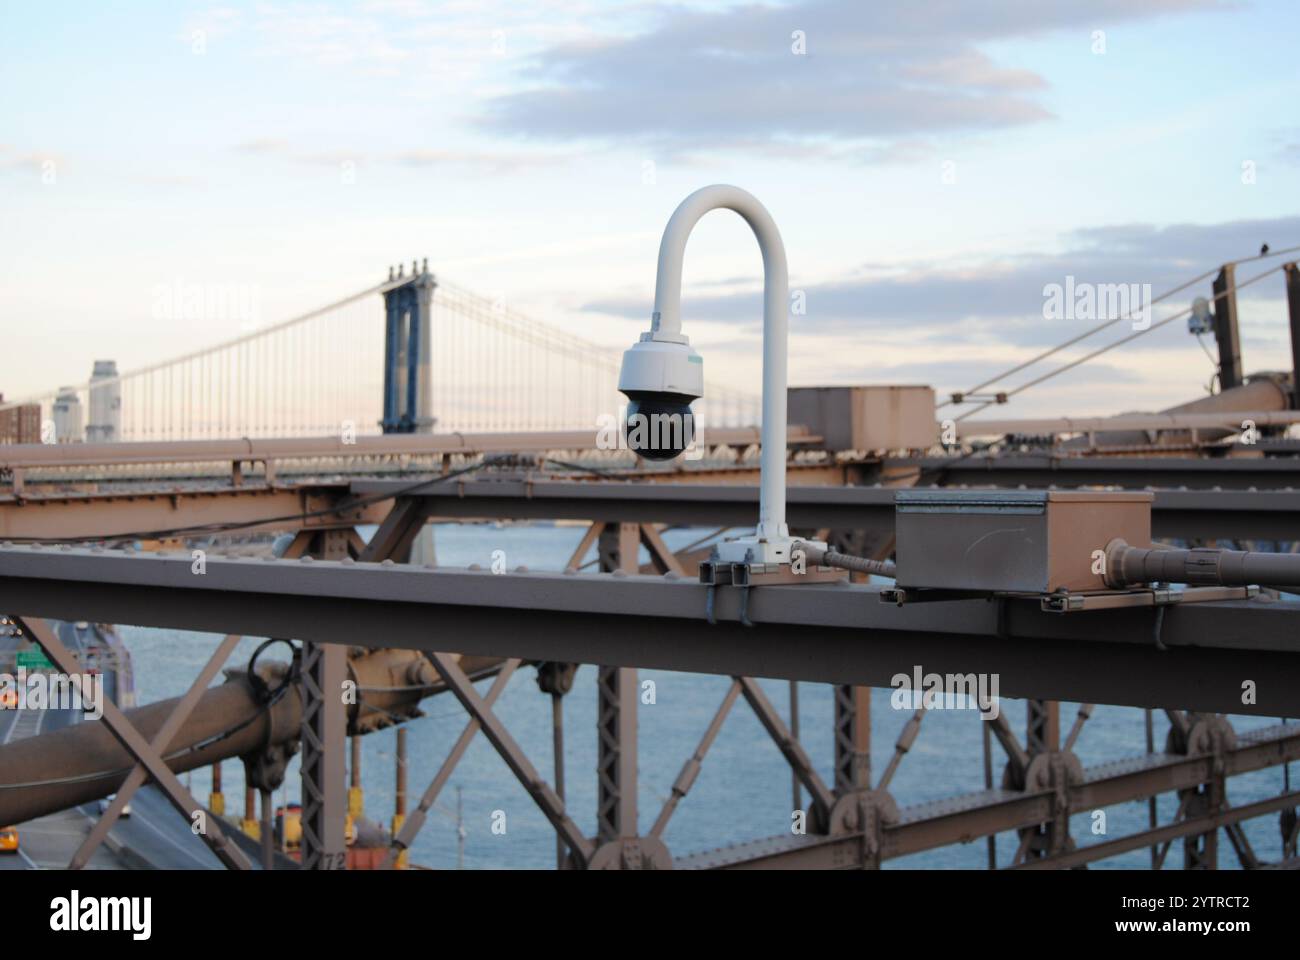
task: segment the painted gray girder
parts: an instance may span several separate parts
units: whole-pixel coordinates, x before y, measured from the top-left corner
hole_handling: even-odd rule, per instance
[[[1153,487],[1205,489],[1283,489],[1300,487],[1300,449],[1288,448],[1285,456],[1258,456],[1266,445],[1250,447],[1244,456],[1217,457],[1161,456],[1063,456],[1011,454],[888,458],[881,462],[884,470],[919,470],[923,483],[938,482],[948,485],[961,483],[1011,486],[1022,484],[1032,487],[1048,486],[1113,485],[1144,490]]]
[[[706,621],[706,587],[686,579],[608,574],[506,573],[344,562],[208,558],[204,575],[192,573],[190,553],[147,554],[60,548],[0,547],[0,610],[21,614],[380,647],[399,647],[512,657],[886,687],[896,673],[997,673],[1001,695],[1277,716],[1300,715],[1300,603],[1259,600],[1177,604],[1167,608],[1159,634],[1166,650],[1155,647],[1155,611],[1150,607],[1051,614],[1029,600],[965,600],[894,605],[882,604],[871,585],[817,584],[752,588],[749,603],[752,628],[741,625],[738,588],[718,588],[715,626]],[[1246,680],[1257,685],[1256,703],[1241,703]]]
[[[568,519],[613,522],[663,523],[708,526],[753,526],[757,515],[758,489],[752,485],[631,483],[611,481],[547,481],[483,479],[433,486],[415,495],[424,503],[427,514],[434,518]],[[1300,491],[1155,490],[1151,524],[1156,537],[1300,540]],[[895,487],[791,486],[787,492],[787,518],[793,528],[893,531]],[[352,482],[351,492],[360,498],[410,488],[403,481],[365,480]]]

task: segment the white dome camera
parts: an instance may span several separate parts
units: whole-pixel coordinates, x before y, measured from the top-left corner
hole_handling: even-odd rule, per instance
[[[670,339],[657,339],[653,329],[624,353],[618,388],[629,400],[624,427],[628,449],[649,460],[670,460],[682,454],[693,442],[695,430],[690,404],[703,395],[703,361],[684,336],[678,335]]]
[[[677,207],[666,226],[660,245],[651,328],[624,356],[618,389],[629,397],[627,446],[650,459],[671,460],[690,445],[694,430],[689,417],[691,401],[703,396],[702,362],[681,331],[681,289],[683,258],[688,237],[698,220],[711,210],[723,208],[736,212],[748,223],[758,240],[764,267],[763,322],[763,384],[760,469],[759,521],[752,535],[720,543],[718,550],[722,562],[747,563],[789,563],[791,540],[785,518],[787,439],[787,352],[789,303],[788,272],[784,245],[771,215],[753,195],[731,185],[714,185],[695,191]],[[673,432],[680,422],[681,433]]]

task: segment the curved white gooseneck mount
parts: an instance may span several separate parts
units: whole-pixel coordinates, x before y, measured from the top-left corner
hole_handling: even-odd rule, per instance
[[[692,229],[702,216],[715,209],[730,209],[744,218],[756,235],[764,263],[764,298],[760,510],[755,535],[718,544],[718,559],[732,563],[789,563],[791,540],[785,519],[786,499],[788,324],[788,270],[784,245],[777,226],[766,208],[750,193],[730,185],[712,185],[692,193],[677,207],[666,227],[660,245],[654,309],[649,339],[680,343],[687,342],[681,333],[681,282],[685,248]]]

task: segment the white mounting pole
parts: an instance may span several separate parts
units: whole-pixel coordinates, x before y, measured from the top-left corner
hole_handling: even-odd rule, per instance
[[[777,226],[766,208],[750,193],[731,185],[712,185],[693,192],[676,208],[665,229],[660,246],[652,330],[652,339],[682,343],[680,305],[684,250],[692,229],[704,214],[718,208],[732,209],[747,221],[758,241],[764,263],[764,300],[760,510],[756,537],[776,549],[762,549],[754,559],[760,562],[779,559],[788,561],[788,528],[785,520],[786,488],[788,346],[788,270],[784,245]]]

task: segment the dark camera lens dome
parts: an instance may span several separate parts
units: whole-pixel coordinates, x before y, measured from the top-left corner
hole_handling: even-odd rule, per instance
[[[676,458],[688,448],[696,435],[690,405],[693,398],[684,395],[661,393],[628,392],[629,401],[623,430],[628,449],[649,460],[664,461]]]

